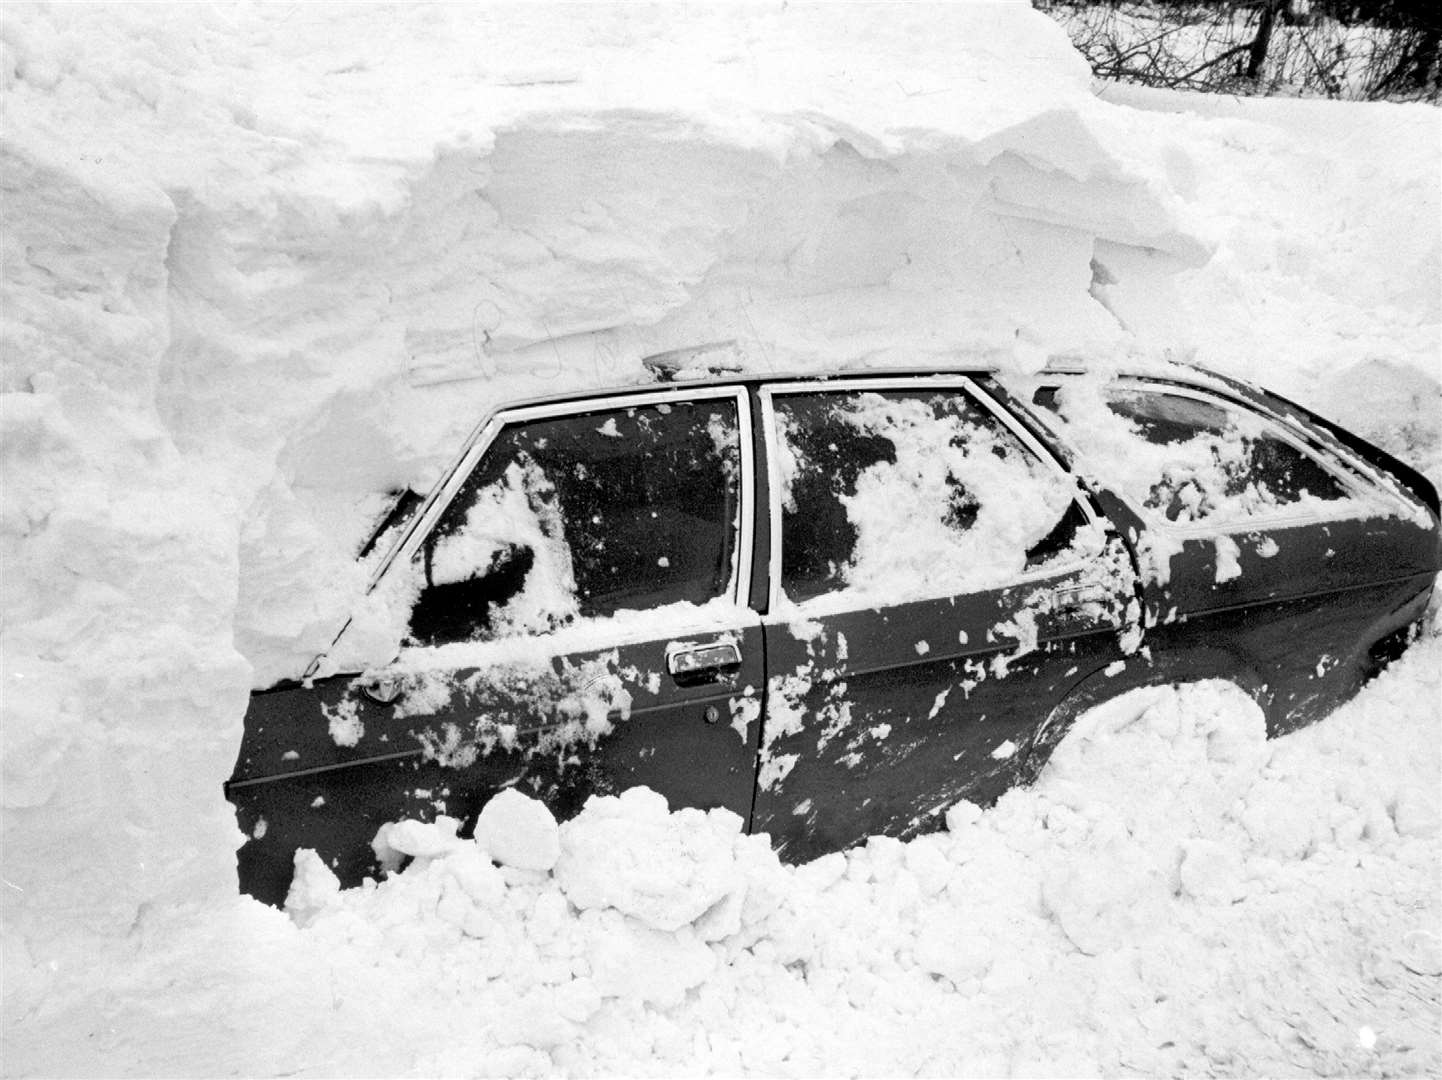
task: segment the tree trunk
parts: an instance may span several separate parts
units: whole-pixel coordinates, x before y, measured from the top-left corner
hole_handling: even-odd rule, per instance
[[[1442,29],[1432,26],[1424,30],[1416,47],[1411,75],[1411,82],[1418,91],[1427,92],[1439,58],[1439,47],[1442,47]]]
[[[1266,58],[1278,9],[1283,0],[1264,0],[1261,12],[1257,34],[1250,46],[1248,63],[1245,73],[1247,78],[1255,81],[1259,77]]]

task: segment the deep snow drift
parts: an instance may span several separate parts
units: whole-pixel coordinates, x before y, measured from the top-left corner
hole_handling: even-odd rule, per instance
[[[1439,476],[1439,123],[1428,108],[1200,99],[1112,90],[1099,101],[1060,30],[1021,4],[720,10],[381,7],[12,9],[4,11],[3,547],[5,1032],[7,1072],[457,1073],[700,1069],[811,1072],[1437,1070],[1437,641],[1428,641],[1340,718],[1266,746],[1249,711],[1205,688],[1166,698],[1106,739],[1077,738],[1042,785],[979,817],[958,809],[951,833],[785,871],[721,816],[665,815],[640,796],[563,828],[555,870],[496,870],[471,846],[438,845],[433,861],[370,893],[328,898],[322,874],[300,922],[234,897],[235,820],[219,789],[234,759],[247,688],[297,671],[336,631],[361,584],[349,556],[380,491],[428,482],[486,402],[515,393],[625,382],[648,352],[733,338],[751,363],[773,371],[827,362],[932,363],[961,353],[1028,370],[1052,356],[1183,355],[1276,386]],[[1132,770],[1154,778],[1134,790],[1189,792],[1173,804],[1117,803]],[[675,869],[661,889],[638,872],[650,862]]]

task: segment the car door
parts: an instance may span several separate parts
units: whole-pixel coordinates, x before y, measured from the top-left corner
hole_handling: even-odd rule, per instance
[[[228,790],[249,838],[239,853],[243,888],[270,903],[284,899],[294,850],[313,847],[348,885],[378,869],[369,841],[386,821],[446,814],[468,824],[493,793],[510,786],[539,798],[563,818],[578,812],[587,797],[645,784],[679,806],[726,807],[746,818],[752,801],[764,660],[759,619],[745,604],[750,578],[752,509],[750,409],[744,389],[713,388],[638,395],[504,413],[446,487],[450,493],[425,515],[377,585],[405,619],[402,647],[393,661],[359,675],[335,677],[259,696],[248,715],[240,762]]]
[[[766,621],[768,683],[753,829],[768,832],[789,859],[805,859],[880,834],[904,837],[939,826],[941,810],[963,798],[987,803],[1016,781],[1030,738],[1068,689],[1137,647],[1136,575],[1122,543],[1063,467],[972,379],[936,376],[771,386],[761,393],[768,459],[771,593]]]

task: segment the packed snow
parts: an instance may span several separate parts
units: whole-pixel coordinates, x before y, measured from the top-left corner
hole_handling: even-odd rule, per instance
[[[1053,358],[1193,360],[1273,387],[1442,478],[1442,126],[1428,107],[1202,98],[1116,87],[1097,92],[1059,28],[1021,3],[819,7],[790,3],[718,8],[490,6],[5,7],[3,39],[4,393],[2,398],[4,1071],[10,1075],[1097,1074],[1434,1074],[1442,1070],[1442,752],[1439,624],[1334,717],[1270,743],[1251,701],[1221,683],[1150,692],[1087,715],[1033,788],[947,811],[945,831],[786,866],[730,813],[675,809],[644,788],[597,802],[565,824],[517,792],[492,801],[470,841],[446,821],[395,823],[375,841],[393,876],[346,891],[303,852],[285,912],[236,896],[236,819],[220,788],[234,765],[248,689],[300,674],[355,614],[353,639],[394,629],[355,555],[388,491],[428,488],[487,409],[509,398],[640,380],[640,356],[723,341],[738,363],[776,372],[845,364],[993,363],[1021,375]],[[362,738],[354,715],[329,718],[336,741]],[[666,617],[698,633],[709,613],[691,606]]]

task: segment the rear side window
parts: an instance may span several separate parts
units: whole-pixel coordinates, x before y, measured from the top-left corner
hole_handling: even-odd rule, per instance
[[[1351,498],[1348,487],[1314,455],[1283,436],[1277,424],[1227,401],[1142,386],[1131,386],[1107,391],[1106,409],[1121,422],[1120,441],[1103,442],[1128,493],[1148,509],[1175,523],[1236,523],[1301,512],[1334,512]],[[1093,426],[1077,425],[1078,439],[1098,442]]]
[[[646,610],[680,602],[702,604],[728,592],[738,537],[740,490],[740,438],[735,400],[652,405],[514,424],[502,430],[415,555],[423,586],[409,621],[411,642],[427,645],[545,632],[585,618],[609,616],[620,610]]]
[[[1066,476],[1028,450],[1014,434],[961,390],[914,392],[834,392],[778,395],[775,399],[781,515],[781,588],[786,599],[798,605],[824,595],[851,592],[888,603],[954,594],[1001,585],[1029,571],[1042,570],[1100,546],[1095,528],[1074,501],[1075,488]]]

